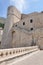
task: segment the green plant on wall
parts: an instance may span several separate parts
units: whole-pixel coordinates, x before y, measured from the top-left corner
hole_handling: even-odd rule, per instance
[[[4,24],[2,23],[0,23],[0,27],[4,28]]]

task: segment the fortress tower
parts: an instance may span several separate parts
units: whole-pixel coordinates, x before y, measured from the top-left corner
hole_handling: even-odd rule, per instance
[[[13,24],[19,22],[21,18],[21,14],[14,6],[10,6],[9,8],[8,6],[8,10],[6,23],[5,25],[3,34],[1,44],[2,48],[7,48],[11,47],[12,39],[12,28]]]

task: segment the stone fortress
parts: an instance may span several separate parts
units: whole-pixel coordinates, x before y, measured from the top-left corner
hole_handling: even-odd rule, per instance
[[[13,6],[9,6],[8,9],[7,14],[7,18],[6,19],[4,18],[0,18],[0,22],[3,23],[4,23],[4,28],[1,28],[0,26],[0,32],[1,30],[0,37],[0,43],[1,41],[0,46],[2,48],[11,48],[22,47],[26,47],[38,45],[40,49],[43,49],[43,12],[37,13],[39,12],[35,12],[30,14],[22,14],[16,9],[17,8]],[[3,34],[2,35],[2,33],[3,33]]]

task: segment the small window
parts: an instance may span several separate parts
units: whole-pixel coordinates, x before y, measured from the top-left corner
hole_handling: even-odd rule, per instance
[[[16,25],[15,25],[16,27],[18,26]]]
[[[34,28],[31,28],[31,32],[33,29]]]
[[[43,13],[43,11],[40,12]]]
[[[25,22],[23,22],[23,25],[25,25]]]
[[[0,44],[1,46],[1,42],[0,40]]]
[[[30,22],[31,23],[34,21],[31,19]]]

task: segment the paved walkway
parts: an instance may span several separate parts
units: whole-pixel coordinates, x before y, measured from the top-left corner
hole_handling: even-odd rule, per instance
[[[9,65],[43,65],[43,51],[37,51],[37,52],[30,54],[27,55],[23,57],[18,59],[19,60],[15,59],[17,60]]]

